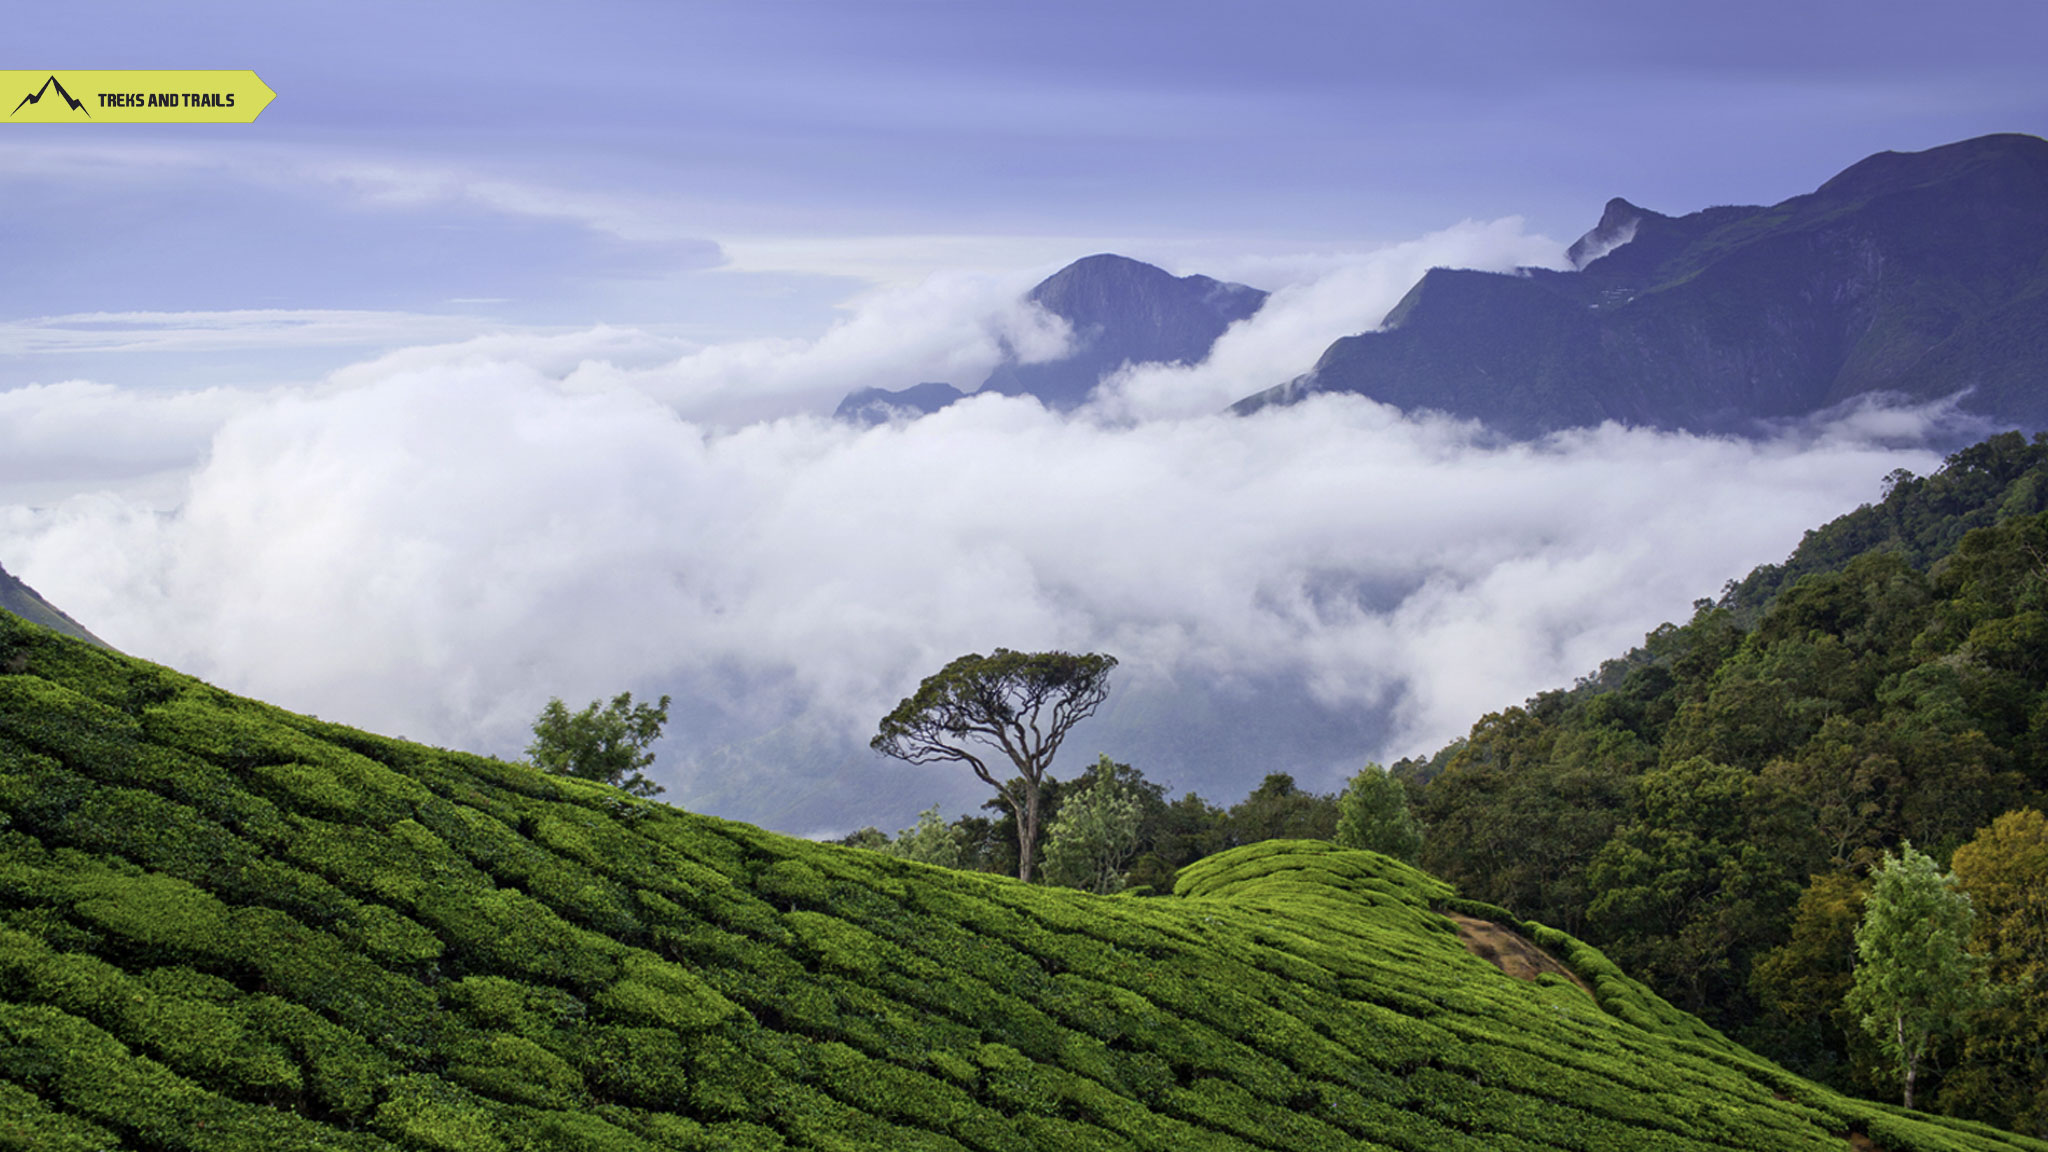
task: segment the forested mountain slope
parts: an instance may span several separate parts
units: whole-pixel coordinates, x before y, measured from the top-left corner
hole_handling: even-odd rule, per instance
[[[2048,1149],[2047,1144],[1843,1098],[1768,1064],[1649,994],[1584,945],[1551,930],[1529,929],[1597,991],[1597,999],[1560,977],[1518,982],[1466,951],[1438,906],[1500,917],[1384,856],[1295,841],[1252,845],[1189,866],[1171,898],[1101,898],[791,839],[497,761],[381,738],[268,707],[0,614],[0,1147],[48,1149],[1252,1149],[1842,1150],[1857,1132],[1892,1150]]]
[[[1842,1005],[1868,867],[1908,841],[1945,863],[1960,846],[1985,840],[1995,819],[2048,801],[2048,439],[2006,434],[1959,453],[1935,477],[1896,477],[1885,499],[1813,532],[1786,564],[1760,570],[1571,690],[1551,692],[1479,721],[1466,738],[1429,759],[1396,766],[1414,785],[1429,837],[1420,862],[1470,894],[1584,935],[1672,1000],[1802,1070],[1874,1091],[1864,1037]],[[2048,998],[2033,975],[2045,954],[2037,931],[2027,951],[1987,961],[2007,1016],[1986,1016],[1944,1053],[1940,1108],[2048,1132]],[[2028,905],[2003,912],[1986,904],[1979,921],[1995,938],[2000,916],[2039,917]]]

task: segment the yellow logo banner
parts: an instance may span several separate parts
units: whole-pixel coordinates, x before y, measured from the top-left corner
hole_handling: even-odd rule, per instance
[[[251,123],[276,95],[252,71],[210,70],[128,70],[36,71],[0,70],[0,109],[9,123]]]

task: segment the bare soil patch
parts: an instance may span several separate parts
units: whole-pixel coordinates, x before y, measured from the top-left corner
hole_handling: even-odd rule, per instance
[[[1570,981],[1592,997],[1593,989],[1576,974],[1538,946],[1511,929],[1491,922],[1452,912],[1444,912],[1456,925],[1460,941],[1467,950],[1492,964],[1510,977],[1534,982],[1541,973],[1553,973]]]

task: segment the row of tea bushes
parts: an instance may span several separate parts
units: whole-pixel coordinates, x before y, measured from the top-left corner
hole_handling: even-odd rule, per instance
[[[1850,1131],[1868,1132],[1896,1152],[2048,1150],[2047,1145],[1841,1099],[1772,1067],[1655,997],[1581,942],[1521,924],[1591,983],[1599,999],[1558,978],[1518,983],[1466,952],[1441,913],[1459,899],[1445,884],[1384,857],[1305,841],[1256,844],[1190,865],[1167,899],[1103,898],[782,837],[511,764],[385,739],[264,706],[1,617],[0,742],[0,1148],[594,1150],[713,1149],[1289,1149],[1841,1150]]]

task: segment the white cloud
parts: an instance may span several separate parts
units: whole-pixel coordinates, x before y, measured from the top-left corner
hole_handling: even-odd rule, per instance
[[[583,365],[567,381],[578,390],[632,389],[659,399],[692,418],[728,425],[805,411],[829,412],[846,393],[868,387],[899,389],[927,381],[946,381],[965,391],[975,389],[1008,350],[1027,360],[1045,360],[1063,353],[1069,336],[1064,322],[1022,299],[1033,278],[1029,275],[939,274],[913,285],[878,288],[850,304],[849,315],[816,339],[762,339],[702,347],[658,366],[633,369],[599,359]]]
[[[674,798],[807,829],[832,820],[893,826],[960,783],[934,774],[915,795],[857,789],[830,804],[730,792],[699,741],[729,739],[758,716],[809,717],[856,747],[882,712],[947,658],[997,646],[1114,651],[1130,685],[1300,684],[1327,713],[1384,710],[1392,722],[1357,758],[1423,751],[1488,711],[1582,674],[1755,563],[1783,558],[1804,530],[1870,497],[1893,467],[1931,468],[1932,456],[1838,439],[1747,443],[1608,428],[1504,447],[1455,422],[1414,421],[1356,397],[1328,396],[1247,419],[1204,416],[1111,427],[1053,416],[1027,400],[982,396],[911,424],[859,430],[804,416],[713,432],[630,388],[582,391],[533,366],[479,359],[388,370],[318,394],[277,396],[228,418],[175,516],[102,495],[0,514],[0,554],[11,569],[114,644],[288,706],[440,743],[517,753],[529,719],[550,694],[581,701],[619,690],[690,692],[695,731],[679,730],[666,771]],[[1229,798],[1290,754],[1277,746],[1261,764],[1177,766],[1175,782]],[[774,789],[829,789],[830,759],[781,767]]]
[[[0,390],[0,503],[39,503],[78,492],[114,489],[139,497],[146,492],[175,501],[182,477],[202,459],[216,430],[231,417],[262,402],[257,393],[225,388],[170,392],[132,392],[89,381],[77,380]]]
[[[1893,468],[1932,469],[1937,458],[1901,444],[1953,414],[1860,407],[1757,443],[1602,427],[1515,446],[1448,419],[1412,419],[1358,397],[1330,395],[1244,419],[1214,415],[1227,402],[1305,370],[1332,338],[1372,326],[1427,266],[1556,263],[1561,249],[1510,221],[1465,225],[1380,253],[1267,264],[1280,288],[1260,316],[1228,333],[1207,365],[1132,373],[1097,410],[1060,418],[1029,400],[983,395],[909,424],[857,429],[816,417],[850,389],[940,379],[972,387],[1007,348],[1054,355],[1067,334],[1019,298],[1037,274],[949,275],[872,291],[820,338],[702,346],[637,329],[514,330],[392,352],[297,391],[142,393],[79,382],[0,394],[0,443],[24,487],[0,487],[0,561],[115,645],[290,707],[439,743],[516,754],[546,698],[674,691],[678,718],[661,773],[676,800],[803,831],[862,822],[898,828],[935,798],[966,805],[972,788],[950,775],[875,766],[860,747],[878,716],[948,658],[997,646],[1112,651],[1125,662],[1111,712],[1087,738],[1182,786],[1229,800],[1275,769],[1330,787],[1338,763],[1427,751],[1487,712],[1587,672],[1757,563],[1782,559],[1805,530],[1873,496]],[[137,493],[122,468],[190,478],[171,498]],[[1250,732],[1225,749],[1213,732]]]

